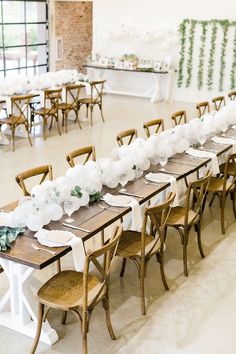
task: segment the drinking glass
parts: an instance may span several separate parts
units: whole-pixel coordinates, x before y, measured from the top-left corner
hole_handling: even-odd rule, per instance
[[[159,157],[159,162],[162,166],[162,168],[159,170],[163,170],[164,172],[164,168],[163,168],[166,164],[167,164],[168,160],[167,156],[164,155]]]
[[[68,216],[69,217],[65,219],[65,222],[70,223],[71,223],[75,220],[72,218],[71,217],[72,214],[76,209],[75,201],[74,201],[71,199],[69,200],[64,201],[64,210],[65,212]]]

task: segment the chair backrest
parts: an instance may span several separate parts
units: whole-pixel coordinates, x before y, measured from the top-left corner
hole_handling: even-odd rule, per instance
[[[231,91],[233,92],[228,93],[228,98],[229,96],[230,100],[235,100],[236,98],[236,91]]]
[[[99,81],[94,81],[90,82],[91,90],[91,100],[93,100],[93,104],[102,104],[102,100],[103,96],[104,85],[106,81],[107,80],[101,80]]]
[[[69,110],[73,108],[78,108],[79,104],[79,97],[81,89],[85,87],[85,85],[71,84],[69,84],[65,86],[66,92],[66,109]]]
[[[152,136],[151,135],[151,131],[150,128],[154,128],[154,134],[157,134],[159,130],[164,131],[164,120],[162,119],[156,119],[144,123],[143,126],[144,129],[147,136],[148,137]]]
[[[32,95],[21,95],[17,96],[12,96],[11,99],[11,111],[13,116],[18,118],[15,121],[16,125],[18,121],[22,121],[22,117],[27,125],[28,123],[28,119],[30,108],[30,102],[33,97]]]
[[[25,171],[16,175],[15,179],[18,184],[22,190],[25,197],[26,196],[30,196],[30,194],[26,187],[24,180],[40,175],[42,175],[42,177],[39,183],[40,184],[48,177],[49,180],[53,180],[52,167],[51,165],[45,165],[43,166],[42,166]]]
[[[128,138],[128,140],[127,145],[128,145],[132,142],[133,138],[137,138],[137,130],[135,129],[128,129],[130,130],[123,131],[118,134],[117,133],[116,139],[119,146],[121,146],[125,144],[124,138]]]
[[[44,110],[47,115],[53,114],[54,113],[58,111],[58,104],[60,103],[61,99],[62,88],[58,88],[54,89],[48,89],[44,90]]]
[[[164,243],[164,231],[166,224],[167,219],[173,203],[175,198],[175,193],[170,193],[167,198],[164,202],[153,207],[146,208],[143,219],[141,237],[141,258],[151,254],[155,249],[158,242],[160,242],[160,247],[163,247]],[[153,242],[146,246],[145,245],[145,240],[147,232],[147,225],[150,220],[150,232],[154,237]]]
[[[173,114],[172,115],[171,117],[173,125],[176,126],[178,125],[187,123],[186,111],[182,110],[183,111],[179,111]]]
[[[214,105],[215,110],[217,111],[221,110],[219,109],[226,104],[225,99],[225,97],[223,96],[219,96],[214,98],[213,97],[212,102]]]
[[[236,153],[232,154],[227,158],[227,159],[224,170],[224,177],[223,188],[223,192],[226,192],[226,189],[228,189],[235,184],[236,180]],[[230,174],[231,179],[229,180],[228,178]],[[229,174],[229,170],[230,168],[230,172]],[[232,173],[233,172],[235,173]]]
[[[90,146],[86,147],[75,150],[67,155],[66,158],[67,161],[71,167],[75,167],[75,163],[74,159],[78,157],[83,156],[85,157],[85,159],[83,163],[84,165],[90,158],[92,161],[96,161],[96,157],[95,148],[94,146]]]
[[[208,171],[204,177],[195,181],[189,183],[188,188],[186,194],[185,205],[185,209],[184,224],[186,228],[189,224],[189,211],[193,208],[194,215],[191,216],[191,221],[195,220],[196,217],[201,215],[202,211],[203,203],[206,196],[207,191],[212,173],[211,171]]]
[[[196,108],[199,118],[205,114],[205,113],[209,113],[210,111],[210,105],[208,101],[203,101],[205,102],[201,102],[196,105]]]
[[[99,300],[100,295],[104,292],[106,286],[109,286],[109,282],[111,265],[112,261],[116,254],[119,242],[122,232],[122,226],[116,226],[113,231],[113,233],[111,237],[107,243],[99,249],[91,252],[89,250],[87,253],[84,269],[83,276],[83,310],[86,311],[88,303],[88,300],[92,300],[90,307]],[[88,290],[89,272],[91,263],[99,274],[100,282],[97,286],[93,294],[93,299],[88,299]],[[102,266],[97,258],[104,256],[104,262],[105,266]]]

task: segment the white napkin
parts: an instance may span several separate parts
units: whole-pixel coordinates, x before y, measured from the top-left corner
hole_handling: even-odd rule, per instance
[[[218,160],[216,154],[211,152],[190,148],[185,151],[185,152],[190,155],[194,157],[207,158],[211,158],[211,169],[213,173],[213,174],[217,174],[220,172],[219,169],[219,165]]]
[[[107,194],[103,196],[103,200],[108,204],[112,206],[121,207],[131,207],[132,211],[131,218],[131,220],[125,216],[123,219],[124,220],[123,227],[123,228],[127,230],[127,229],[136,231],[140,231],[142,226],[142,217],[140,205],[136,199],[132,197],[123,195],[113,195],[109,193],[107,193]]]
[[[236,151],[236,140],[235,140],[231,138],[224,137],[220,137],[214,136],[211,140],[216,143],[219,144],[227,144],[225,145],[229,144],[233,145],[232,149],[234,154]]]
[[[170,191],[175,193],[176,194],[173,206],[175,206],[179,205],[178,187],[177,184],[176,178],[167,174],[161,173],[148,173],[145,177],[147,180],[152,181],[158,183],[170,183],[170,188],[169,186]]]
[[[76,271],[83,271],[86,257],[83,242],[79,237],[77,237],[72,233],[67,231],[57,230],[50,230],[42,229],[35,233],[35,237],[37,238],[39,243],[48,247],[54,247],[71,246],[74,264]]]

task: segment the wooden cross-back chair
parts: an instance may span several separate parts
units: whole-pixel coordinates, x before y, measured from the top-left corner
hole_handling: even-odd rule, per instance
[[[184,275],[188,277],[187,256],[187,249],[188,243],[189,233],[192,227],[194,227],[197,234],[198,245],[201,256],[203,258],[205,257],[202,246],[201,239],[201,219],[203,207],[205,200],[210,180],[212,173],[208,171],[205,177],[190,183],[187,190],[185,200],[185,206],[177,206],[172,208],[167,220],[166,225],[166,229],[165,233],[167,234],[167,228],[172,227],[176,229],[180,235],[183,248],[183,257]]]
[[[219,111],[222,107],[223,106],[226,104],[225,99],[225,97],[223,96],[219,96],[214,98],[213,97],[212,102],[216,111]]]
[[[230,193],[231,197],[233,206],[234,217],[236,218],[235,194],[236,190],[235,186],[236,180],[236,154],[231,154],[228,158],[224,166],[223,178],[221,177],[212,177],[208,189],[209,193],[213,193],[209,206],[211,206],[214,200],[214,197],[217,196],[219,200],[220,204],[221,220],[221,228],[222,234],[225,234],[225,206],[227,197]],[[231,179],[228,177],[231,176]]]
[[[58,105],[58,109],[62,111],[63,119],[63,120],[62,124],[65,125],[65,130],[67,134],[68,124],[68,116],[70,111],[74,111],[75,115],[76,116],[75,121],[79,121],[78,122],[80,129],[82,129],[79,118],[79,98],[81,90],[86,85],[70,84],[65,86],[65,102],[59,103]]]
[[[58,89],[48,89],[44,90],[44,107],[39,108],[32,111],[32,115],[38,115],[42,117],[43,119],[43,136],[45,141],[46,139],[46,130],[49,117],[50,119],[51,117],[51,121],[50,128],[51,128],[53,121],[54,118],[56,122],[59,135],[61,135],[61,132],[59,126],[59,114],[58,107],[61,100],[61,95],[62,89],[60,88],[56,88]]]
[[[228,93],[228,98],[229,96],[230,100],[236,100],[236,91],[231,91],[233,92]]]
[[[0,125],[5,123],[9,125],[11,127],[12,137],[12,150],[15,151],[15,131],[17,127],[17,126],[22,125],[24,126],[31,146],[32,146],[32,142],[29,133],[30,129],[29,120],[30,102],[33,96],[31,95],[20,95],[18,96],[12,96],[11,99],[11,114],[6,118],[0,120]]]
[[[112,261],[116,253],[122,230],[121,226],[116,226],[112,236],[107,244],[101,248],[87,254],[83,273],[71,270],[63,271],[57,274],[46,282],[38,292],[39,309],[38,314],[38,323],[36,337],[30,354],[34,354],[39,341],[43,320],[47,318],[48,311],[45,311],[45,306],[47,306],[48,310],[52,308],[63,311],[62,323],[66,324],[66,315],[68,311],[71,311],[81,323],[81,327],[83,340],[82,349],[83,354],[88,354],[87,337],[91,315],[96,305],[101,302],[106,313],[106,321],[109,333],[112,339],[116,339],[111,323],[110,316],[109,294],[110,274]],[[96,276],[89,273],[90,269],[90,264],[94,266],[99,276]],[[103,268],[99,262],[99,257],[104,256],[106,261]]]
[[[126,137],[128,140],[127,145],[128,145],[134,140],[132,139],[136,139],[138,135],[136,129],[131,129],[123,131],[118,134],[117,133],[116,139],[119,146],[121,146],[125,144]]]
[[[86,105],[86,115],[88,119],[88,111],[90,108],[90,119],[91,127],[93,124],[93,111],[95,106],[98,105],[101,115],[103,123],[104,122],[105,122],[103,114],[103,95],[104,85],[106,81],[107,80],[102,80],[98,81],[94,81],[90,82],[91,93],[89,98],[83,98],[79,100],[79,107]]]
[[[199,118],[203,116],[205,114],[210,112],[210,103],[207,101],[203,101],[205,102],[201,102],[196,105],[196,108]]]
[[[74,167],[75,165],[75,158],[82,156],[86,157],[83,163],[84,165],[90,158],[92,161],[96,161],[96,157],[95,148],[94,146],[89,146],[87,147],[86,147],[75,150],[67,155],[66,158],[67,161],[71,167]]]
[[[31,169],[27,170],[16,175],[15,179],[18,184],[22,190],[24,195],[25,196],[29,196],[31,195],[29,191],[27,189],[25,184],[25,180],[26,180],[33,177],[42,175],[41,179],[39,183],[40,184],[48,177],[49,181],[53,179],[52,166],[50,165],[43,165],[45,166],[41,166]]]
[[[178,125],[187,123],[186,111],[182,110],[182,111],[175,112],[171,117],[173,125],[176,126]]]
[[[163,250],[164,246],[164,233],[166,222],[170,209],[175,197],[175,193],[170,193],[166,201],[158,205],[145,209],[141,232],[133,231],[129,230],[123,231],[118,248],[117,255],[123,258],[120,276],[122,277],[124,274],[126,264],[126,260],[129,259],[134,262],[137,267],[140,283],[141,311],[143,315],[146,315],[144,282],[147,266],[152,256],[156,256],[157,260],[160,264],[160,269],[162,281],[166,290],[169,290],[166,280],[164,272]],[[147,233],[147,226],[150,221],[150,232]]]
[[[160,131],[164,131],[164,120],[162,119],[156,119],[144,123],[143,126],[144,129],[147,136],[148,137],[152,136],[151,135],[151,129],[149,128],[154,128],[154,134],[156,134]]]

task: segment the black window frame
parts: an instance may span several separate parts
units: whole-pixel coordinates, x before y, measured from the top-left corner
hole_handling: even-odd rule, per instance
[[[34,74],[37,68],[41,67],[45,67],[47,72],[49,71],[49,36],[48,13],[48,0],[13,0],[24,3],[24,21],[18,22],[5,22],[4,19],[3,3],[10,0],[0,0],[1,13],[0,16],[0,26],[2,30],[2,45],[0,45],[0,51],[2,51],[3,57],[3,69],[0,69],[0,74],[4,72],[4,77],[6,77],[8,71],[15,71],[17,70],[19,74],[21,69],[26,69],[26,75],[28,74],[27,71],[28,67],[30,69],[34,68]],[[16,25],[24,25],[25,44],[21,45],[5,45],[4,26],[13,26]],[[14,68],[6,68],[6,57],[5,50],[14,48],[25,48],[25,66],[18,66]],[[27,2],[41,3],[45,3],[45,12],[46,16],[45,21],[32,21],[26,22],[26,4]],[[27,44],[27,25],[31,24],[38,25],[45,25],[46,35],[46,41],[41,43]],[[41,46],[45,46],[46,50],[45,64],[28,65],[28,48],[33,47],[38,47]]]

